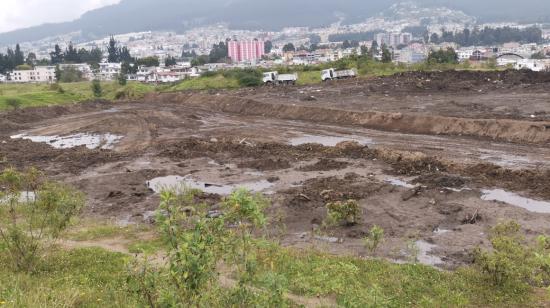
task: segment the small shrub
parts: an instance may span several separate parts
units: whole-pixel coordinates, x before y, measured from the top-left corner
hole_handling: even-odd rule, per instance
[[[55,91],[61,94],[65,93],[65,90],[63,89],[59,83],[51,83],[49,87],[51,91]]]
[[[327,217],[325,223],[328,225],[336,225],[340,224],[353,225],[357,224],[360,216],[360,209],[358,203],[354,200],[348,200],[344,202],[339,201],[326,204],[327,213]]]
[[[252,233],[258,228],[263,227],[266,223],[266,218],[263,210],[267,207],[268,201],[259,194],[252,194],[245,189],[239,189],[226,198],[223,203],[223,207],[225,211],[225,221],[230,224],[236,227],[230,231],[229,237],[231,253],[230,256],[232,260],[237,267],[239,276],[239,283],[243,288],[245,283],[250,281],[255,273],[256,265],[256,257],[254,247],[252,240]]]
[[[540,238],[538,247],[532,247],[523,244],[524,239],[520,234],[520,226],[515,222],[507,222],[499,224],[492,228],[489,238],[493,249],[489,252],[478,248],[474,252],[474,263],[491,283],[495,286],[516,292],[527,289],[529,285],[542,286],[548,286],[550,283],[550,268],[546,265],[550,264],[550,249],[545,246],[546,240],[545,236]]]
[[[98,98],[102,97],[103,93],[101,83],[99,80],[93,80],[92,82],[92,86],[91,86],[94,97]]]
[[[121,74],[118,74],[117,80],[119,85],[124,86],[127,84],[127,75],[123,73],[119,73]]]
[[[84,204],[84,198],[81,193],[57,183],[46,181],[40,172],[32,168],[25,173],[20,173],[13,169],[6,169],[0,176],[0,187],[4,187],[4,192],[0,192],[0,242],[7,250],[16,270],[30,272],[34,270],[37,262],[41,257],[43,253],[48,252],[51,246],[60,235],[68,226],[71,219],[78,214]]]
[[[182,303],[198,303],[201,294],[216,277],[216,267],[221,258],[221,248],[224,230],[224,224],[221,218],[212,219],[206,217],[206,205],[194,202],[198,191],[186,189],[179,191],[175,189],[169,189],[161,192],[161,200],[157,220],[161,233],[167,240],[169,247],[169,273],[179,299]]]
[[[216,71],[207,71],[203,73],[200,75],[203,77],[214,77],[219,75],[220,74]]]
[[[22,104],[21,100],[20,100],[16,98],[7,98],[6,100],[6,104],[13,109],[16,110],[20,108]]]
[[[122,100],[128,98],[130,95],[129,91],[124,89],[120,89],[122,90],[118,90],[115,94],[115,99],[118,100]]]
[[[376,225],[375,224],[370,230],[368,234],[364,239],[364,243],[369,252],[374,255],[380,243],[382,243],[384,238],[384,230],[380,227]]]

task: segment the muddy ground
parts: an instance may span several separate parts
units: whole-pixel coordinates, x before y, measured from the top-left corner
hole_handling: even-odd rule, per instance
[[[263,192],[273,202],[268,211],[271,219],[270,235],[287,245],[306,249],[312,247],[340,254],[367,255],[361,240],[374,224],[385,229],[386,239],[379,252],[380,256],[401,262],[410,259],[410,242],[417,242],[421,262],[450,269],[471,261],[470,253],[476,246],[488,246],[488,229],[500,221],[513,219],[519,222],[528,238],[550,231],[550,74],[508,71],[496,73],[449,72],[399,74],[391,77],[352,80],[300,87],[296,86],[219,91],[152,94],[140,101],[122,102],[95,101],[69,106],[26,109],[0,114],[0,168],[36,166],[54,178],[76,186],[88,195],[85,216],[114,219],[119,223],[150,222],[159,200],[152,186],[156,183],[173,184],[185,177],[188,184],[203,187],[208,193],[203,198],[215,209],[225,193],[239,185]],[[361,221],[355,226],[323,227],[326,202],[357,199],[362,211]],[[41,142],[10,138],[15,135],[34,136],[55,136]],[[73,140],[100,148],[88,149],[86,145],[71,147]],[[114,136],[112,143],[106,136]]]

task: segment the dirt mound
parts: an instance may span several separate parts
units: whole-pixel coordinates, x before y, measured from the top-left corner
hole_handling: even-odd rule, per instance
[[[310,172],[311,171],[323,171],[338,170],[343,169],[349,166],[349,162],[343,162],[330,159],[323,158],[314,164],[310,165],[309,165],[299,168],[300,171]]]
[[[15,167],[19,169],[25,169],[33,166],[46,171],[51,171],[49,167],[54,164],[59,163],[63,163],[63,169],[52,171],[55,173],[70,173],[77,174],[88,167],[103,164],[110,162],[121,160],[124,156],[109,150],[90,150],[83,146],[69,149],[56,149],[44,143],[37,143],[27,140],[18,139],[0,138],[0,168],[11,167]]]
[[[434,92],[438,91],[455,92],[462,92],[486,90],[494,90],[519,86],[523,87],[532,85],[550,83],[550,73],[512,70],[500,71],[462,71],[449,70],[445,71],[417,71],[398,73],[394,75],[372,79],[368,86],[370,92],[381,92],[389,90],[401,92]]]
[[[293,188],[283,192],[286,196],[284,205],[288,207],[301,209],[306,208],[315,208],[324,207],[327,202],[344,201],[351,199],[356,200],[360,200],[377,191],[387,185],[374,182],[366,181],[358,181],[358,176],[355,174],[348,174],[342,179],[336,177],[316,178],[308,180],[300,187]]]
[[[273,159],[270,158],[266,159],[260,159],[239,163],[238,166],[240,168],[247,168],[254,169],[262,171],[269,171],[276,170],[287,169],[291,167],[290,163],[286,160],[282,159]]]
[[[452,171],[457,172],[475,179],[479,182],[487,186],[498,186],[515,191],[519,191],[523,190],[528,191],[538,196],[546,198],[550,198],[550,170],[514,170],[508,169],[492,164],[474,164],[476,165],[459,166],[455,166]]]
[[[414,152],[398,151],[381,148],[375,150],[376,156],[392,166],[394,171],[399,174],[408,175],[416,175],[435,172],[445,171],[447,168],[445,164],[436,158],[419,152]]]
[[[283,160],[288,162],[321,157],[328,158],[348,157],[353,158],[367,158],[372,156],[372,151],[365,146],[349,147],[345,149],[341,149],[334,147],[328,147],[318,144],[307,144],[296,146],[281,143],[267,142],[256,142],[252,144],[241,143],[239,140],[227,139],[221,139],[216,142],[197,138],[188,138],[179,141],[159,144],[154,147],[160,149],[160,155],[173,158],[182,159],[194,158],[207,156],[213,158],[226,155],[233,157],[243,157],[252,158],[260,161],[245,162],[242,166],[247,163],[250,168],[266,166],[273,162],[278,163],[275,165],[286,166]]]
[[[417,134],[467,136],[519,143],[538,143],[543,144],[550,143],[550,122],[537,122],[503,119],[476,119],[396,113],[365,111],[353,111],[329,108],[280,104],[264,103],[254,100],[228,96],[214,96],[194,95],[185,97],[185,103],[228,113],[256,116],[271,117],[282,119],[318,122],[342,125],[356,125],[372,129],[403,132]],[[157,99],[171,101],[181,96],[175,94],[161,94]]]
[[[65,105],[61,106],[60,105],[40,107],[32,107],[10,111],[8,112],[0,113],[0,123],[15,123],[20,127],[13,127],[0,125],[0,133],[7,133],[11,132],[15,129],[20,129],[25,126],[24,124],[34,123],[43,120],[70,114],[75,113],[98,110],[113,107],[114,103],[110,101],[102,100],[96,100],[92,101],[87,101],[76,104]]]
[[[433,173],[431,174],[425,174],[420,176],[413,181],[413,183],[423,184],[429,188],[459,188],[463,187],[467,180],[461,177],[449,174],[443,173]]]

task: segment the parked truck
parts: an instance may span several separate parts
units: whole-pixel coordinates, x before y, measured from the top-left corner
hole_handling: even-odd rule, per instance
[[[332,68],[324,70],[321,73],[322,81],[334,80],[339,79],[343,79],[352,78],[356,77],[357,73],[356,73],[355,69],[344,70],[340,70],[338,71]]]
[[[269,85],[288,84],[292,84],[294,85],[298,79],[298,75],[296,74],[279,74],[279,73],[275,71],[273,72],[267,72],[263,74],[263,80],[264,84]]]

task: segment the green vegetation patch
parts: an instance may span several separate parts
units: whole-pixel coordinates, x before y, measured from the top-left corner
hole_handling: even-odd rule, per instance
[[[4,304],[8,307],[134,307],[139,306],[139,300],[127,292],[125,285],[126,269],[125,265],[128,257],[122,254],[109,252],[101,249],[78,249],[69,251],[59,250],[54,252],[40,263],[36,271],[32,274],[12,272],[4,267],[0,268],[0,305]]]

